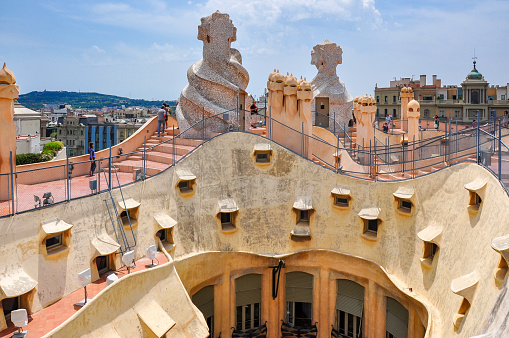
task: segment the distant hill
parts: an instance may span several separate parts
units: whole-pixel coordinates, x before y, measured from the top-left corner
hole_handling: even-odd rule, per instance
[[[124,105],[127,107],[134,106],[146,107],[149,108],[153,106],[161,106],[163,102],[167,102],[171,106],[176,104],[176,101],[151,101],[139,99],[131,99],[117,96],[95,93],[56,91],[34,91],[29,93],[20,95],[18,101],[19,103],[28,108],[37,110],[43,107],[43,104],[69,104],[74,108],[99,109],[103,107],[114,107]]]

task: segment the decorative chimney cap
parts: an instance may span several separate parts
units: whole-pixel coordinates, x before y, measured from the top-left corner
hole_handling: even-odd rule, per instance
[[[0,69],[0,84],[5,85],[11,85],[16,83],[16,79],[12,71],[10,70],[6,67],[6,63],[5,62],[2,69]]]

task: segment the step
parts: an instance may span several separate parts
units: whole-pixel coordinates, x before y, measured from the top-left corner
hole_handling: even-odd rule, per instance
[[[203,143],[201,139],[190,139],[178,137],[176,137],[175,140],[175,144],[195,147],[199,146]],[[171,141],[165,143],[172,143],[172,136],[161,136],[160,138],[156,137],[155,136],[155,140],[159,141],[156,143],[158,144],[165,141]]]
[[[138,160],[142,160],[143,158],[142,154],[137,153],[139,154],[129,156],[128,155],[127,160],[134,160],[134,161]],[[119,163],[121,163],[120,161]]]
[[[173,155],[168,153],[152,151],[147,153],[147,160],[150,161],[172,165],[173,163]],[[182,156],[176,155],[175,157],[175,161],[181,160]]]
[[[170,154],[173,154],[173,144],[171,143],[163,143],[165,144],[161,144],[157,145],[149,150],[147,151],[150,152],[154,151],[158,152],[162,152]],[[192,146],[178,145],[176,143],[175,148],[175,154],[178,155],[184,155],[196,148]],[[138,150],[143,151],[143,148],[138,148]]]
[[[131,160],[127,160],[115,164],[119,172],[127,172],[132,173],[136,169],[143,169],[143,161],[139,160],[135,161]],[[169,167],[167,164],[160,163],[152,161],[145,161],[145,166],[146,166],[145,170],[147,175],[153,175],[158,173]]]
[[[431,166],[431,170],[435,170],[435,171],[443,168],[446,167],[446,164],[442,162],[443,163],[436,164]]]

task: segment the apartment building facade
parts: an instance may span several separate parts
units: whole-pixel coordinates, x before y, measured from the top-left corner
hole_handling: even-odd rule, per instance
[[[464,81],[459,85],[442,85],[442,81],[433,75],[431,84],[427,84],[425,75],[420,75],[419,81],[408,77],[390,81],[390,86],[381,88],[375,86],[375,96],[377,103],[377,118],[382,119],[390,113],[395,118],[401,118],[400,92],[402,87],[411,87],[414,92],[414,97],[421,105],[421,119],[432,119],[435,115],[455,121],[466,123],[470,123],[479,116],[483,120],[503,115],[504,111],[509,111],[509,84],[502,86],[489,84],[477,69],[475,60],[473,68],[467,75]]]

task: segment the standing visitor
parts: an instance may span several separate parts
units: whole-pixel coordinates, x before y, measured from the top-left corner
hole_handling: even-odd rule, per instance
[[[508,111],[504,111],[504,113],[502,121],[502,126],[506,128],[508,127],[509,123],[509,118]]]
[[[91,161],[90,174],[91,178],[93,176],[96,168],[95,158],[94,143],[92,142],[90,142],[89,147],[89,151],[88,149],[89,155],[89,160]]]
[[[472,128],[477,128],[477,123],[475,119],[474,119],[472,123]]]
[[[435,115],[434,120],[434,127],[437,131],[439,128],[439,119],[438,115]]]
[[[158,133],[158,137],[160,137],[161,131],[164,136],[165,129],[166,115],[166,113],[165,106],[163,105],[162,104],[161,109],[158,110],[158,130],[157,128]]]

